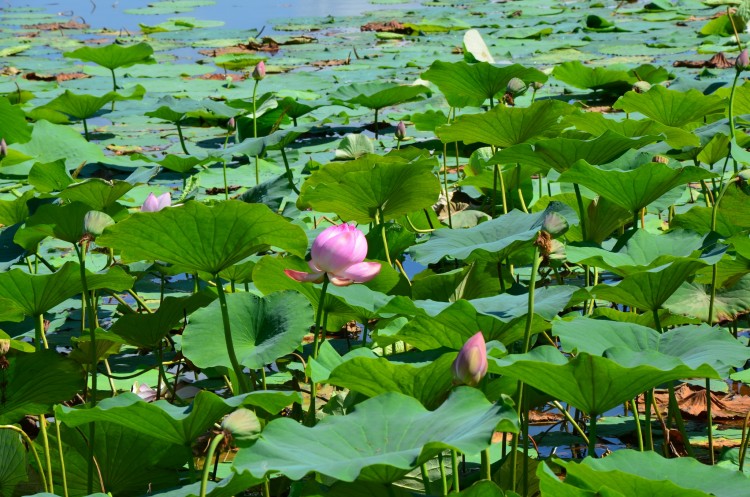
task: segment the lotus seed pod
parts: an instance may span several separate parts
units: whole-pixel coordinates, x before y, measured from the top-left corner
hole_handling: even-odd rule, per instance
[[[0,357],[4,356],[9,352],[10,348],[10,339],[0,339]]]
[[[645,93],[651,89],[651,85],[649,82],[645,81],[639,81],[635,83],[634,82],[632,89],[634,92],[639,93]]]

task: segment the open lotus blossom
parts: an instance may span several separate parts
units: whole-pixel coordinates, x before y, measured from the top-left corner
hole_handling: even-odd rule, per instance
[[[331,283],[338,286],[347,286],[353,283],[364,283],[374,278],[379,272],[382,264],[374,262],[363,262],[366,256],[368,248],[367,241],[363,233],[354,226],[349,224],[342,224],[327,228],[316,237],[311,250],[311,259],[308,264],[313,273],[308,273],[289,269],[285,270],[286,275],[300,282],[322,282],[326,272]]]
[[[476,386],[486,374],[488,369],[488,365],[485,341],[481,330],[467,340],[452,365],[452,370],[455,384],[463,384],[471,386]]]
[[[156,212],[171,206],[171,196],[168,192],[156,197],[153,193],[149,193],[148,197],[144,202],[141,208],[141,212]]]

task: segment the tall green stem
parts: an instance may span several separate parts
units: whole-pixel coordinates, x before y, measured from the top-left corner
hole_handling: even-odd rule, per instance
[[[68,492],[67,479],[64,456],[63,446],[61,437],[60,422],[56,418],[55,425],[58,445],[58,449],[60,460],[60,465],[62,481],[63,489],[63,497],[68,497]]]
[[[734,101],[736,86],[740,75],[740,71],[736,71],[736,72],[731,89],[729,100],[728,109],[728,119],[730,131],[730,137],[733,141],[735,138],[735,133],[734,110]],[[736,160],[733,161],[734,167],[734,173],[737,174],[738,170],[738,165]]]
[[[456,493],[460,492],[460,479],[458,459],[458,453],[456,450],[452,450],[451,453],[452,477],[452,491]]]
[[[301,192],[297,188],[293,181],[293,174],[290,168],[288,160],[285,151],[284,146],[280,150],[285,167],[289,184],[289,185],[295,193],[299,194]]]
[[[315,319],[315,327],[313,347],[313,358],[317,358],[320,340],[321,329],[321,325],[324,321],[323,317],[325,312],[325,299],[327,290],[329,283],[329,279],[327,273],[325,273],[323,281],[318,306]],[[310,398],[310,404],[306,424],[312,427],[315,423],[316,402],[317,390],[317,385],[311,377],[310,382],[311,393]],[[325,328],[321,331],[325,334]]]
[[[234,348],[228,309],[225,292],[220,278],[217,272],[214,276],[218,292],[223,323],[225,342],[231,365],[239,383],[239,393],[242,394],[246,393],[250,390],[247,383],[247,380],[243,372],[243,369],[239,363]]]
[[[382,213],[382,210],[378,209],[376,216],[376,223],[380,224],[381,233],[386,259],[390,267],[392,267],[393,263],[390,257],[385,223]]]
[[[438,457],[441,479],[441,487],[442,491],[441,495],[443,496],[447,495],[448,491],[447,479],[444,461],[443,452],[438,453]]]
[[[708,448],[710,460],[711,465],[715,464],[714,443],[713,437],[712,422],[712,407],[711,398],[710,379],[707,378],[705,381],[706,399],[706,413],[707,419],[708,441]]]
[[[46,492],[53,492],[48,486],[48,482],[45,475],[44,469],[36,449],[33,443],[27,434],[19,427],[12,425],[0,425],[0,429],[7,429],[15,432],[23,438],[33,455],[36,463],[39,469],[39,474],[42,480],[42,485]]]
[[[632,408],[636,430],[636,434],[640,452],[644,452],[643,432],[642,434],[641,424],[637,408],[637,404],[635,400],[631,400],[630,403]]]
[[[224,433],[220,433],[214,437],[209,446],[208,451],[204,460],[203,468],[200,491],[200,497],[205,497],[207,489],[207,484],[211,466],[211,462],[213,459],[216,448],[221,441],[224,437]]]
[[[181,122],[177,121],[176,124],[179,139],[181,147],[183,151],[186,155],[190,155],[186,147],[185,142],[180,123]]]
[[[491,470],[490,455],[489,447],[481,452],[481,472],[480,477],[484,480],[492,480],[491,474]]]
[[[47,427],[47,423],[45,415],[39,415],[40,432],[41,432],[46,464],[47,476],[49,487],[49,492],[54,494],[54,486],[52,469],[50,448]]]
[[[596,414],[591,414],[590,417],[588,439],[589,437],[588,450],[588,455],[594,458],[597,457],[595,449],[596,447],[597,437],[596,433],[597,425],[597,418]]]
[[[256,97],[259,80],[255,80],[253,91],[252,99],[253,113],[253,137],[256,138],[258,137],[257,126],[257,118]],[[255,159],[255,172],[256,186],[260,183],[259,178],[259,168],[258,157],[256,154]]]
[[[588,240],[586,218],[586,214],[583,203],[583,199],[581,194],[579,185],[576,183],[574,183],[574,189],[578,206],[579,212],[579,220],[581,229],[582,237],[584,242]]]
[[[444,143],[443,156],[443,179],[444,187],[446,198],[446,205],[448,217],[448,223],[450,228],[452,228],[452,224],[451,205],[450,206],[451,198],[449,192],[448,186],[447,171],[447,143]]]

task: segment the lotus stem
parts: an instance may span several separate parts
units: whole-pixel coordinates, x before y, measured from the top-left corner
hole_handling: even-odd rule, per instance
[[[211,462],[213,459],[216,448],[224,437],[224,433],[219,433],[212,440],[205,458],[204,460],[201,483],[200,492],[200,497],[206,497],[207,484],[211,465]]]
[[[441,478],[442,496],[446,496],[448,494],[448,490],[447,479],[444,461],[443,454],[442,452],[438,453],[438,458]]]
[[[179,139],[181,147],[183,151],[186,155],[190,155],[186,147],[180,123],[180,121],[177,121],[176,124]]]
[[[52,472],[51,456],[49,443],[46,418],[44,414],[38,416],[42,438],[43,446],[45,457],[48,485],[49,483],[49,492],[54,493],[53,473]]]
[[[318,306],[315,319],[315,327],[313,347],[313,358],[317,358],[319,346],[319,339],[321,331],[321,323],[325,321],[323,317],[325,310],[325,299],[328,286],[330,281],[327,274],[324,274]],[[315,421],[317,385],[310,376],[310,385],[311,389],[310,402],[306,425],[314,427]],[[325,333],[325,328],[322,332]]]
[[[48,487],[48,482],[44,473],[44,468],[42,464],[37,451],[33,443],[27,434],[22,429],[12,425],[0,425],[0,429],[5,429],[13,431],[20,435],[25,442],[27,444],[33,455],[36,463],[39,469],[39,474],[42,480],[42,485],[46,492],[52,492],[52,489]]]
[[[489,448],[485,448],[481,453],[481,479],[486,480],[490,480],[492,479],[491,475],[491,471],[490,454]]]
[[[47,349],[49,348],[45,332],[44,333],[43,314],[39,314],[34,317],[35,331],[35,348],[38,352],[42,348]]]
[[[516,165],[516,170],[517,192],[518,196],[523,212],[528,213],[528,208],[527,208],[521,187],[521,179],[520,175],[521,171],[521,167],[520,163]]]
[[[173,402],[177,402],[177,397],[176,390],[172,386],[168,380],[166,374],[163,361],[163,343],[160,343],[158,349],[158,376],[160,380],[164,382],[164,384],[168,392],[171,396]],[[157,384],[157,399],[160,394],[160,386],[158,381]]]
[[[238,361],[234,348],[228,309],[225,292],[221,281],[217,272],[214,276],[217,287],[221,310],[224,330],[224,334],[227,351],[233,371],[237,378],[240,395],[250,391],[241,366]]]
[[[636,433],[637,438],[640,452],[644,452],[644,446],[643,435],[641,427],[641,424],[637,407],[637,401],[634,399],[630,401],[632,408],[635,425]]]
[[[222,159],[222,168],[223,176],[224,188],[225,186],[224,191],[225,200],[229,200],[229,191],[227,177],[227,168],[226,159]]]
[[[378,119],[379,109],[375,108],[377,109],[374,109],[374,118],[375,136],[376,141],[379,137],[379,132]]]
[[[87,121],[86,119],[82,119],[82,121],[84,129],[84,134],[86,141],[90,141],[90,138],[87,125]]]
[[[285,167],[289,184],[289,185],[295,193],[300,194],[300,192],[296,186],[293,181],[293,174],[290,168],[284,147],[280,149],[282,157]]]
[[[451,208],[450,204],[451,200],[450,195],[448,188],[447,171],[447,143],[444,143],[443,156],[443,179],[444,187],[446,198],[446,205],[448,216],[448,223],[450,228],[453,228],[452,223]]]
[[[741,473],[744,472],[744,463],[747,450],[748,442],[748,425],[750,422],[750,412],[749,410],[744,419],[742,431],[742,435],[741,442],[738,455],[739,459],[739,470]]]
[[[668,386],[669,398],[669,407],[678,429],[683,439],[687,453],[690,457],[694,457],[694,452],[689,440],[681,413],[680,414],[679,406],[677,401],[673,382]]]
[[[253,137],[256,138],[258,137],[257,126],[257,118],[256,97],[259,80],[256,79],[254,85],[252,98],[253,112]],[[259,166],[258,157],[256,154],[255,159],[255,172],[256,186],[260,184],[259,171]]]
[[[501,168],[497,163],[495,166],[499,179],[501,198],[503,206],[503,214],[507,214],[508,210],[505,185],[503,173]]]
[[[711,290],[709,302],[709,307],[707,319],[709,326],[713,325],[714,308],[715,304],[717,281],[718,276],[717,263],[712,265],[712,273]],[[715,201],[712,208],[711,225],[711,231],[716,231],[717,217],[719,205],[729,186],[734,180],[735,177],[725,183],[724,184]]]
[[[68,497],[68,491],[66,471],[65,464],[63,446],[61,437],[60,422],[56,418],[55,423],[58,446],[58,450],[60,459],[61,472],[63,489],[63,497]]]
[[[710,380],[708,377],[705,381],[706,397],[706,413],[707,419],[708,441],[708,448],[711,466],[715,464],[714,443],[713,437],[712,422],[712,414],[711,397]]]
[[[579,218],[582,236],[584,242],[588,240],[587,226],[586,221],[586,213],[584,208],[583,199],[581,194],[579,185],[575,183],[573,184],[579,211]]]
[[[597,423],[597,415],[593,413],[590,415],[589,426],[589,432],[588,451],[588,455],[594,458],[598,457],[597,456],[596,451],[597,433],[596,435]]]
[[[557,401],[553,400],[551,403],[554,407],[558,409],[565,418],[567,420],[583,439],[588,446],[589,443],[589,438],[584,431],[580,426],[573,418],[567,410]]]
[[[646,428],[645,435],[646,439],[645,441],[647,450],[654,451],[654,445],[652,429],[651,422],[651,407],[653,403],[652,399],[653,397],[653,388],[645,393],[644,407],[645,413],[645,423]]]
[[[451,450],[452,479],[452,491],[458,493],[460,492],[460,478],[458,460],[458,452],[455,450]]]
[[[420,466],[421,477],[425,493],[425,495],[431,495],[431,487],[428,474],[426,463],[422,463]]]

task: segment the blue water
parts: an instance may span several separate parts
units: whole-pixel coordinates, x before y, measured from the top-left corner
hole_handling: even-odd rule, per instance
[[[251,0],[243,2],[238,0],[217,0],[215,5],[198,7],[188,13],[163,15],[136,15],[124,13],[128,9],[144,7],[155,0],[32,0],[25,2],[8,2],[11,6],[21,6],[41,7],[51,13],[60,14],[61,20],[80,16],[93,28],[100,28],[137,30],[138,23],[149,24],[156,24],[164,21],[171,17],[194,17],[199,19],[224,21],[226,29],[259,29],[266,25],[265,33],[273,32],[272,20],[287,19],[296,19],[308,21],[314,18],[352,16],[360,15],[368,11],[398,8],[398,9],[419,7],[419,3],[415,2],[395,5],[374,5],[365,0]]]

